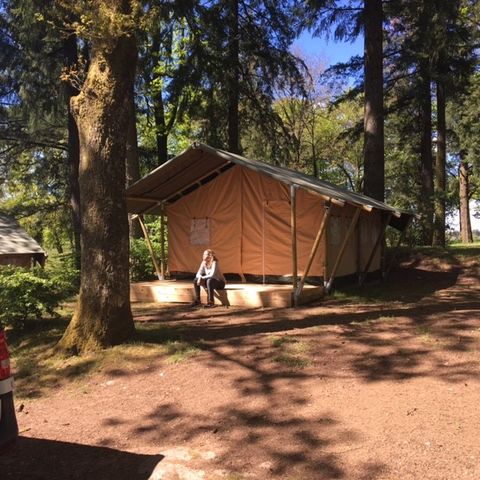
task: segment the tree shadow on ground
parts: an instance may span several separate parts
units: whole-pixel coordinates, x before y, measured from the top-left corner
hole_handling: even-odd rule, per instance
[[[340,294],[345,303],[360,299],[365,301],[374,302],[396,301],[409,302],[416,302],[439,291],[447,289],[455,285],[461,272],[460,267],[453,267],[445,271],[433,271],[416,267],[403,267],[393,270],[386,280],[367,283],[362,286],[351,284],[337,287],[334,293],[334,298]]]
[[[242,390],[239,397],[216,408],[212,411],[196,412],[182,408],[181,404],[166,400],[152,404],[151,412],[142,418],[127,419],[128,435],[134,438],[142,438],[143,443],[187,446],[202,444],[218,453],[200,466],[208,472],[223,470],[225,474],[205,476],[209,479],[232,478],[242,480],[250,477],[314,480],[327,480],[352,478],[345,464],[344,454],[351,449],[363,448],[368,441],[363,434],[347,426],[330,410],[324,410],[306,415],[301,413],[301,408],[308,408],[309,398],[299,389],[287,396],[279,395],[274,382],[283,377],[295,381],[302,381],[303,374],[282,375],[284,374],[263,375],[261,367],[257,372],[264,386],[271,394],[268,401],[260,405],[246,396],[242,398]],[[355,466],[356,478],[374,480],[381,477],[388,467],[381,462],[372,460],[367,463],[358,462]],[[255,383],[260,379],[255,375],[244,382]],[[204,452],[196,451],[197,458]],[[255,395],[252,389],[249,395]],[[105,424],[111,423],[107,418]],[[165,451],[167,462],[169,457]]]
[[[475,351],[478,334],[478,315],[480,300],[474,293],[455,289],[455,300],[432,297],[418,305],[388,302],[381,305],[347,305],[343,307],[324,305],[294,309],[233,311],[217,309],[199,312],[174,307],[163,310],[153,317],[158,323],[149,324],[150,331],[139,339],[156,345],[180,333],[182,338],[201,344],[203,350],[195,361],[202,365],[202,373],[215,372],[214,380],[207,388],[218,388],[215,398],[221,399],[214,407],[204,405],[206,411],[199,411],[189,402],[181,403],[165,397],[153,401],[146,416],[106,417],[104,427],[121,424],[128,429],[128,438],[142,438],[143,445],[220,445],[216,461],[218,468],[227,468],[241,479],[243,473],[255,472],[259,478],[305,479],[342,479],[353,478],[373,480],[387,477],[388,466],[377,460],[368,448],[373,441],[367,429],[356,427],[335,405],[350,380],[371,386],[374,382],[406,380],[417,377],[427,377],[446,382],[463,382],[478,377],[479,364],[471,355],[463,359],[460,354]],[[277,353],[293,344],[306,346],[304,354],[310,361],[305,368],[293,368],[275,360]],[[459,272],[428,276],[432,283],[426,287],[432,292],[448,288]],[[192,383],[198,388],[207,386],[194,377],[194,361],[179,369],[187,376],[185,387]],[[350,450],[366,449],[365,456],[346,462]],[[310,394],[312,386],[327,401],[316,405]],[[322,387],[323,380],[334,380],[335,389]],[[288,342],[276,341],[279,336],[296,340]],[[414,288],[409,279],[405,288]],[[226,378],[227,386],[217,380]],[[165,330],[166,322],[173,331]],[[126,377],[137,372],[126,372]],[[222,398],[229,392],[230,398]]]
[[[20,436],[15,444],[0,456],[0,470],[2,480],[103,480],[107,479],[124,480],[147,480],[154,470],[156,465],[163,459],[163,455],[141,455],[108,448]]]

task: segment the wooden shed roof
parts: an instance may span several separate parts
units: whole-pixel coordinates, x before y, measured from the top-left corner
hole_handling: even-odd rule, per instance
[[[39,244],[13,219],[0,213],[0,255],[34,254],[45,254],[45,252]]]

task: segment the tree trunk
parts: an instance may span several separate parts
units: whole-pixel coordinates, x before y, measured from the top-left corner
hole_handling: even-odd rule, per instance
[[[132,95],[130,101],[129,119],[127,133],[126,156],[126,186],[129,186],[140,178],[140,172],[137,135],[136,122],[136,113],[135,108],[134,95]],[[133,238],[142,238],[142,232],[138,221],[132,219],[130,214],[129,216],[129,226],[130,236]]]
[[[382,0],[365,0],[364,4],[365,16],[365,40],[364,57],[365,79],[364,142],[364,194],[381,201],[384,201],[384,127],[383,94],[383,47],[382,42],[383,34],[382,25],[383,19]]]
[[[437,143],[435,173],[435,219],[434,226],[433,245],[438,246],[445,247],[445,228],[446,214],[445,210],[446,188],[446,128],[445,111],[446,105],[445,100],[445,90],[442,82],[438,80],[437,85]]]
[[[59,345],[62,349],[76,353],[118,344],[134,336],[134,328],[129,297],[129,251],[127,214],[123,194],[126,181],[126,138],[136,62],[136,43],[133,34],[120,33],[118,25],[112,25],[110,33],[111,18],[118,18],[119,13],[130,14],[130,2],[120,0],[100,2],[97,12],[101,35],[93,35],[91,62],[85,83],[80,94],[72,99],[72,106],[80,136],[80,173],[79,177],[82,218],[81,284],[79,298],[74,315]]]
[[[427,61],[423,61],[420,67],[421,86],[420,87],[420,127],[421,131],[420,152],[420,168],[421,196],[419,208],[419,212],[421,216],[422,242],[425,245],[431,245],[433,237],[433,215],[434,211],[433,202],[434,191],[433,176],[432,137],[432,121],[431,117],[432,113],[431,98],[431,79]]]
[[[240,153],[239,132],[239,39],[239,30],[238,26],[239,12],[238,0],[230,0],[229,4],[230,8],[228,21],[229,25],[228,62],[227,80],[228,108],[228,148],[231,153]]]
[[[79,150],[79,136],[77,126],[71,110],[71,98],[78,95],[79,91],[70,83],[66,83],[66,94],[68,121],[68,161],[69,183],[69,191],[72,219],[75,265],[80,270],[81,246],[80,238],[81,230],[80,191],[78,178],[79,174],[80,153]],[[72,32],[64,41],[63,45],[65,57],[65,62],[68,68],[74,67],[78,64],[77,38]]]
[[[156,144],[157,148],[158,165],[165,163],[168,159],[168,133],[166,124],[164,104],[162,96],[162,89],[158,86],[163,84],[163,79],[160,73],[158,73],[159,68],[157,63],[153,64],[151,87],[151,91],[154,115],[155,125]],[[156,62],[160,62],[161,60],[161,54],[160,50],[161,46],[160,32],[156,31],[153,36],[152,41],[152,49],[153,57]]]
[[[462,243],[473,243],[473,238],[469,207],[469,166],[464,157],[465,157],[464,153],[461,153],[461,159],[459,169],[459,191],[460,209],[459,213],[460,219],[460,232]]]

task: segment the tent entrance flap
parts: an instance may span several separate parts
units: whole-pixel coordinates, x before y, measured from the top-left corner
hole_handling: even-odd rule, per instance
[[[265,282],[267,276],[273,276],[285,274],[285,265],[291,260],[291,242],[290,215],[291,211],[289,202],[282,200],[265,200],[263,207],[262,255],[263,282]]]

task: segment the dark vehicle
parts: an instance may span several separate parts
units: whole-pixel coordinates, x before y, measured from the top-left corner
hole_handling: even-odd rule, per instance
[[[10,362],[5,333],[3,328],[0,324],[0,449],[14,442],[18,435],[18,428],[15,411],[13,397],[13,378],[10,369]]]

